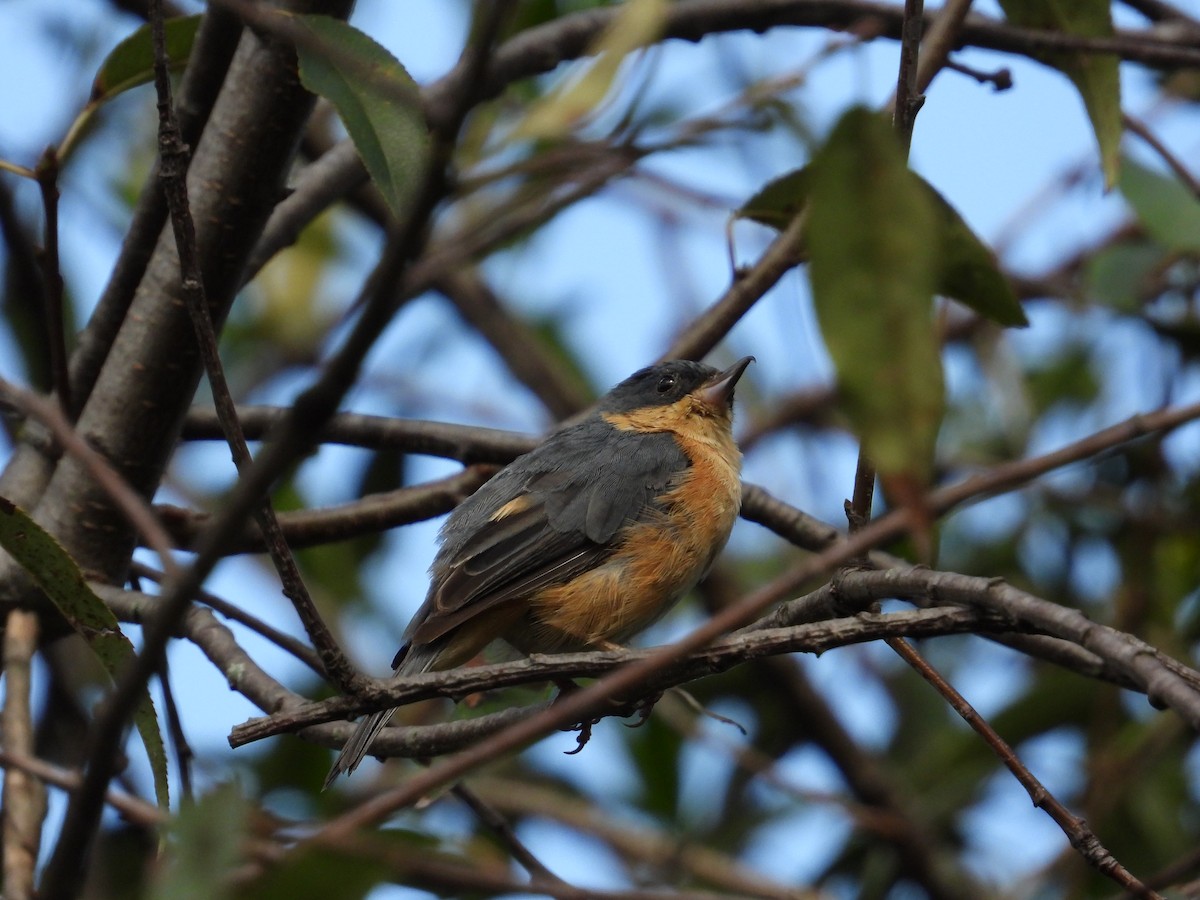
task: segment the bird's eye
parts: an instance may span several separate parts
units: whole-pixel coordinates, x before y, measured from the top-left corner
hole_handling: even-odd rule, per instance
[[[676,376],[672,375],[665,375],[660,378],[656,387],[658,393],[662,394],[666,394],[676,387],[678,381]]]

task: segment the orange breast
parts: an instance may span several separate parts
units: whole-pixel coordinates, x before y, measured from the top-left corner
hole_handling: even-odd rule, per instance
[[[658,499],[663,512],[628,528],[611,559],[567,583],[543,590],[530,599],[530,613],[519,633],[505,637],[525,652],[550,652],[593,647],[604,642],[622,643],[652,624],[701,579],[725,544],[740,509],[739,453],[726,428],[695,430],[687,436],[675,435],[693,463],[679,484]]]

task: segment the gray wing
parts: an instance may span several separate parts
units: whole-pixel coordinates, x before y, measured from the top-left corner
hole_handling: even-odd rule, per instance
[[[600,420],[590,420],[551,436],[547,441],[500,472],[454,512],[442,529],[443,543],[433,565],[434,580],[422,609],[410,624],[407,636],[413,643],[428,643],[495,604],[530,594],[543,587],[564,582],[596,565],[613,552],[617,533],[625,523],[645,518],[656,508],[655,501],[687,471],[690,461],[668,433],[643,434],[618,430]]]

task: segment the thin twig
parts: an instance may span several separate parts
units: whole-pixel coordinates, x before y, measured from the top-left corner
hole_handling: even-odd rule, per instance
[[[803,258],[802,238],[806,217],[802,212],[773,241],[753,267],[746,271],[737,273],[730,288],[702,314],[696,318],[663,355],[663,359],[679,358],[700,359],[719,343],[757,301]]]
[[[948,64],[949,54],[958,42],[960,34],[973,0],[948,0],[934,15],[921,46],[921,54],[917,66],[914,89],[917,94],[922,94],[927,90],[939,71]]]
[[[122,672],[90,730],[87,750],[88,766],[80,789],[71,796],[55,850],[42,881],[43,900],[68,900],[78,893],[92,842],[98,828],[105,793],[112,778],[127,724],[149,681],[159,669],[168,644],[214,561],[198,560],[182,571],[168,560],[164,568],[169,578],[155,616],[144,630],[142,650]],[[296,97],[291,109],[271,123],[275,133],[263,141],[272,158],[286,159],[295,149],[289,141],[277,139],[291,131],[298,112],[307,108],[308,100],[301,100],[298,90],[289,90],[290,81],[276,81],[280,90],[271,93],[273,101],[285,96]],[[294,79],[294,73],[285,75],[280,52],[268,47],[254,57],[263,63],[262,72],[272,71],[282,78]],[[155,4],[159,25],[154,34],[156,70],[161,69],[165,55],[160,10]],[[263,197],[245,196],[233,191],[238,209],[258,208]],[[247,497],[247,508],[238,511],[240,522],[266,493],[266,484]],[[162,389],[162,402],[175,403],[179,400],[177,378],[170,381],[171,390]],[[223,307],[233,298],[224,281],[220,295]],[[221,234],[226,242],[240,231],[235,224]],[[227,263],[250,249],[232,251],[222,262]],[[253,228],[253,214],[242,220],[243,231]],[[255,176],[262,185],[274,183],[256,170]],[[210,270],[228,275],[218,264]],[[204,162],[216,162],[215,156],[208,155]],[[160,396],[152,391],[139,396]],[[102,376],[96,385],[101,386],[106,382]]]
[[[319,656],[309,647],[294,637],[283,632],[233,604],[207,591],[198,591],[195,598],[197,602],[208,606],[225,617],[239,623],[292,655],[318,674],[323,674],[323,668]],[[161,584],[164,579],[163,573],[135,560],[131,565],[131,572]],[[150,601],[157,599],[148,594],[143,594]]]
[[[18,769],[5,769],[3,789],[3,885],[5,900],[30,900],[34,895],[36,866],[46,803],[44,788],[37,777]],[[8,615],[3,640],[4,704],[1,712],[4,752],[20,755],[32,755],[34,751],[34,731],[30,698],[32,660],[36,651],[39,628],[37,613],[14,608]]]
[[[463,782],[460,781],[451,788],[451,792],[463,802],[490,831],[506,846],[513,857],[527,872],[532,878],[565,886],[568,884],[545,866],[527,847],[519,838],[509,822],[492,804]]]
[[[474,465],[454,475],[409,487],[366,495],[354,501],[333,507],[297,510],[278,514],[280,528],[290,547],[299,548],[325,544],[383,532],[389,529],[446,514],[473,493],[495,473],[496,467],[489,465]],[[156,506],[165,526],[181,549],[192,549],[212,517],[206,513],[195,513],[175,506]],[[266,544],[260,531],[247,527],[223,552],[229,554],[262,552]]]
[[[693,880],[745,897],[763,900],[818,900],[820,893],[773,882],[730,855],[644,822],[635,824],[627,819],[611,815],[585,799],[569,796],[552,788],[523,781],[482,778],[477,784],[480,793],[506,813],[550,820],[604,842],[635,871],[665,869],[683,871]],[[805,792],[805,800],[815,799],[813,793]],[[664,900],[674,894],[663,894]]]
[[[1072,845],[1089,864],[1121,886],[1143,900],[1161,900],[1160,895],[1147,887],[1120,864],[1100,842],[1084,820],[1074,815],[1056,799],[1021,761],[1013,750],[953,686],[948,683],[931,665],[902,638],[888,638],[885,643],[908,664],[919,673],[984,740],[1029,794],[1034,806],[1045,811],[1062,830]]]
[[[461,697],[474,692],[573,678],[592,678],[619,674],[625,666],[641,667],[675,645],[641,650],[601,651],[541,655],[512,662],[421,674],[399,681],[382,679],[367,693],[357,697],[337,697],[300,705],[235,726],[228,739],[235,747],[283,733],[290,733],[313,725],[435,697]],[[626,699],[641,697],[729,669],[753,659],[798,652],[822,653],[832,648],[879,639],[891,635],[926,637],[967,632],[1010,631],[1018,627],[1011,618],[993,612],[981,617],[962,609],[941,608],[886,614],[862,614],[778,628],[748,628],[677,657],[669,670],[645,675]],[[567,702],[560,697],[555,706]]]
[[[1125,128],[1139,137],[1157,153],[1196,198],[1200,199],[1200,181],[1188,168],[1149,128],[1143,121],[1123,111],[1122,116],[1122,122]]]
[[[586,687],[560,698],[553,706],[494,735],[490,740],[466,749],[413,776],[404,785],[378,795],[328,823],[318,834],[344,835],[371,824],[412,803],[443,784],[451,782],[484,763],[511,752],[559,728],[591,717],[611,698],[635,694],[646,682],[727,632],[747,624],[759,612],[807,580],[900,533],[909,526],[910,513],[902,508],[880,519],[842,543],[814,556],[792,570],[789,578],[753,592],[706,621],[676,643],[656,649],[643,658],[622,667]]]
[[[17,770],[30,774],[48,785],[70,792],[78,790],[83,779],[78,771],[59,767],[34,756],[0,749],[0,765],[8,771]],[[128,821],[152,827],[164,824],[169,818],[160,808],[137,797],[110,789],[105,796],[105,802],[116,810]]]
[[[925,100],[918,85],[918,64],[924,21],[924,0],[905,0],[903,23],[901,29],[899,71],[893,105],[893,126],[903,153],[906,159],[909,151],[916,116]]]
[[[60,405],[69,420],[72,416],[72,397],[67,362],[64,310],[64,284],[60,266],[58,214],[59,196],[58,184],[59,166],[55,150],[52,146],[46,148],[39,160],[36,169],[37,181],[41,195],[44,214],[44,244],[41,256],[44,289],[43,296],[45,307],[46,337],[49,353],[51,382]]]
[[[178,253],[183,293],[225,438],[239,474],[253,463],[220,358],[217,337],[206,295],[187,189],[187,172],[191,153],[182,140],[174,111],[160,0],[151,0],[150,13],[155,55],[154,69],[159,119],[160,182],[167,200]],[[254,508],[254,517],[262,533],[268,553],[280,577],[284,594],[292,603],[315,649],[320,655],[328,678],[344,692],[358,689],[362,678],[348,661],[318,611],[280,527],[268,495]]]
[[[191,766],[194,754],[186,738],[179,712],[171,685],[169,663],[164,662],[163,670],[160,674],[159,681],[163,694],[168,726],[168,730],[175,753],[180,781],[180,792],[184,801],[190,803],[193,799]]]

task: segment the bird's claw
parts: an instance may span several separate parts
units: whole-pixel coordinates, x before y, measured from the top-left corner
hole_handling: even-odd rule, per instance
[[[576,748],[568,751],[564,751],[565,755],[577,755],[591,739],[593,727],[608,715],[615,715],[623,718],[637,714],[637,721],[623,724],[630,728],[643,727],[663,693],[659,692],[631,702],[613,698],[609,700],[611,710],[603,715],[577,723],[561,730],[578,732]],[[565,679],[556,683],[560,690],[560,697],[579,689],[573,681]]]
[[[581,722],[561,730],[568,731],[577,731],[577,744],[575,748],[568,751],[564,751],[564,755],[576,755],[581,752],[586,745],[591,739],[593,726],[601,720],[598,718]]]
[[[646,724],[650,717],[656,704],[662,698],[662,693],[659,692],[650,696],[642,698],[633,704],[632,712],[637,714],[637,720],[631,723],[628,722],[624,723],[627,728],[639,728]]]

